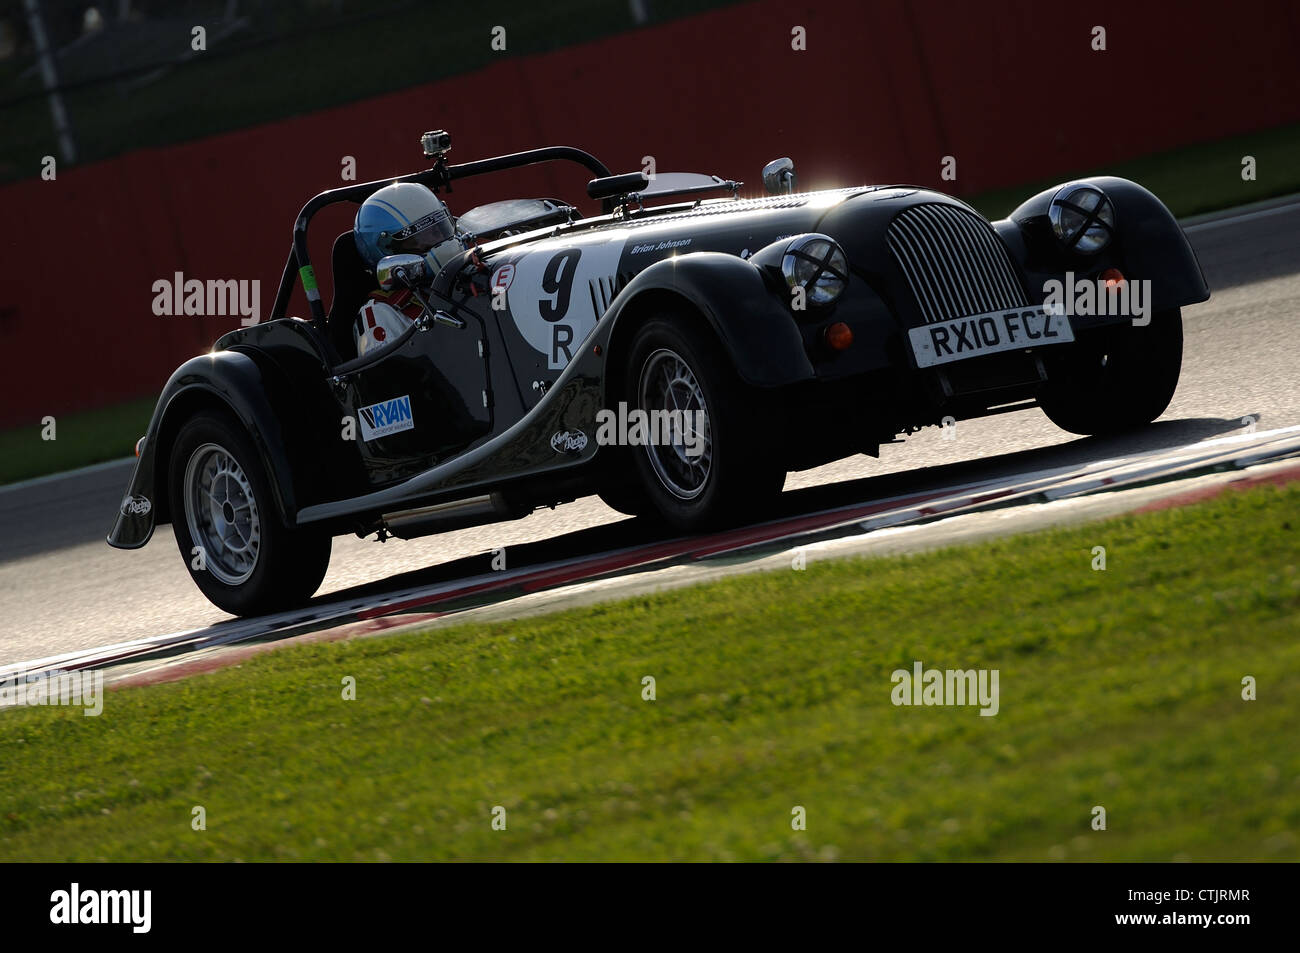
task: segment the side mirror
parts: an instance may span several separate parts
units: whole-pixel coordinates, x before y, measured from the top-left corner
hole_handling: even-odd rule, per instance
[[[413,254],[395,254],[381,259],[376,267],[376,277],[381,290],[389,291],[399,287],[408,288],[420,283],[427,277],[428,268],[425,259],[421,256]]]
[[[794,164],[791,158],[783,157],[772,161],[766,164],[761,172],[765,190],[770,194],[786,194],[794,192],[795,182]]]

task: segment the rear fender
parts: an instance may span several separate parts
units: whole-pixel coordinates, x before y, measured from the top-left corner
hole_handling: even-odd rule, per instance
[[[267,398],[268,375],[249,354],[238,351],[218,351],[191,359],[175,371],[163,390],[151,420],[121,506],[107,540],[114,548],[137,549],[149,542],[156,524],[170,522],[168,483],[168,471],[172,446],[182,425],[200,411],[214,409],[231,414],[246,428],[269,475],[276,511],[287,526],[292,524],[297,510],[291,461],[285,450],[284,431]]]

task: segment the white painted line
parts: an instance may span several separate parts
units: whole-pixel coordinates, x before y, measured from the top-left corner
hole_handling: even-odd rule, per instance
[[[504,588],[515,581],[537,573],[561,569],[589,561],[594,557],[582,556],[503,571],[495,571],[435,584],[382,593],[361,601],[343,599],[260,617],[226,620],[209,627],[153,636],[22,662],[0,665],[0,679],[58,668],[71,664],[80,668],[102,664],[104,660],[124,655],[143,655],[196,643],[195,651],[273,636],[277,632],[315,622],[346,621],[356,611],[384,610],[417,599],[431,598],[487,583]],[[598,556],[611,557],[635,552],[645,546],[631,546],[605,552]]]
[[[1273,208],[1283,205],[1288,205],[1300,202],[1300,192],[1273,196],[1269,198],[1242,203],[1238,205],[1178,218],[1179,224],[1184,227],[1197,225],[1257,210]]]
[[[1111,490],[1170,474],[1197,470],[1230,463],[1237,469],[1241,469],[1240,460],[1268,460],[1284,458],[1300,451],[1300,440],[1281,441],[1274,439],[1254,444],[1244,452],[1233,449],[1220,449],[1215,452],[1192,454],[1171,454],[1167,456],[1133,460],[1129,465],[1105,474],[1099,473],[1048,488],[1044,494],[1050,501],[1088,494],[1098,490]]]
[[[862,518],[849,519],[765,541],[770,543],[857,525],[865,532],[876,531],[925,516],[951,518],[954,512],[978,505],[974,499],[995,490],[999,506],[1038,495],[1055,502],[1104,488],[1115,489],[1162,474],[1201,468],[1213,462],[1252,461],[1300,453],[1300,426],[1251,433],[1236,433],[1193,444],[1132,453],[1108,459],[1008,475],[943,488],[921,503],[909,503]],[[196,643],[196,651],[267,636],[311,622],[328,622],[346,618],[362,607],[382,610],[488,583],[505,587],[516,579],[641,550],[646,547],[631,545],[597,555],[560,560],[385,593],[364,600],[343,599],[254,619],[233,619],[210,627],[133,640],[0,667],[0,679],[18,673],[57,668],[70,663],[92,664],[125,654],[140,654]],[[707,557],[752,548],[756,542],[739,542],[733,547],[705,547]],[[914,492],[839,508],[848,512],[865,505],[908,500]],[[834,508],[819,515],[835,514]]]
[[[0,485],[0,495],[10,492],[102,471],[109,470],[115,467],[124,467],[129,463],[134,465],[136,458],[132,456],[87,466],[71,470],[46,475],[8,484]]]
[[[441,619],[416,621],[371,633],[369,637],[387,637],[413,631],[435,632],[448,626],[536,617],[595,603],[660,593],[749,573],[768,571],[789,572],[793,553],[806,552],[808,561],[856,557],[885,558],[902,554],[953,548],[1020,533],[1073,525],[1120,516],[1155,501],[1205,487],[1224,486],[1242,478],[1241,472],[1210,474],[1171,484],[1123,489],[1116,493],[1045,503],[1031,501],[1006,509],[955,514],[934,522],[887,529],[798,545],[751,560],[722,563],[693,563],[636,572],[614,578],[577,582],[551,589],[528,593],[512,600],[474,608]],[[149,672],[164,670],[175,662],[166,662],[114,676],[111,671],[106,677],[107,683],[130,682]],[[1269,474],[1290,464],[1284,463],[1258,466],[1257,472]],[[213,657],[215,651],[196,657]]]
[[[1275,451],[1254,450],[1233,458],[1234,465],[1241,470],[1265,460],[1285,460],[1300,454],[1300,445],[1281,452]]]
[[[1244,212],[1209,221],[1201,222],[1183,226],[1183,231],[1188,233],[1200,230],[1204,230],[1282,214],[1300,212],[1300,201],[1286,205]]]

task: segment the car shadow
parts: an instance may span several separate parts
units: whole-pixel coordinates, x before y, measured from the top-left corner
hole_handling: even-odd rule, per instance
[[[1027,472],[1082,465],[1138,452],[1166,450],[1186,446],[1244,429],[1241,419],[1187,418],[1159,422],[1137,430],[1105,437],[1085,437],[1049,447],[1018,451],[970,460],[797,490],[784,494],[795,507],[794,512],[814,512],[821,509],[984,480],[996,480]]]
[[[972,460],[788,491],[782,494],[778,504],[751,525],[887,498],[987,480],[998,480],[1033,471],[1077,466],[1137,452],[1176,448],[1242,430],[1241,419],[1189,418],[1159,422],[1133,432],[1106,437],[1082,438],[1051,447],[1013,452]],[[515,570],[678,538],[680,534],[656,517],[630,517],[603,525],[510,547],[510,569]],[[374,582],[318,597],[313,603],[368,599],[404,589],[443,584],[491,573],[493,554],[488,552],[398,574]]]

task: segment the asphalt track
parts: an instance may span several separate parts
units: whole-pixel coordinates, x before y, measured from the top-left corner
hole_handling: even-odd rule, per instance
[[[1300,202],[1293,198],[1186,224],[1214,295],[1208,303],[1184,310],[1186,355],[1178,393],[1162,420],[1140,432],[1113,439],[1079,439],[1056,429],[1037,409],[959,424],[952,441],[931,429],[883,449],[880,460],[861,456],[790,476],[778,510],[762,515],[766,519],[791,516],[912,492],[1098,460],[1138,451],[1178,447],[1241,431],[1244,417],[1256,417],[1260,430],[1300,425]],[[130,462],[123,462],[0,490],[0,665],[226,622],[231,618],[210,605],[191,583],[166,526],[143,551],[118,552],[102,542],[129,476]],[[592,497],[526,518],[415,541],[336,539],[332,563],[318,599],[373,595],[468,577],[488,571],[493,551],[504,547],[509,570],[665,539],[666,531],[652,521],[623,518]]]

